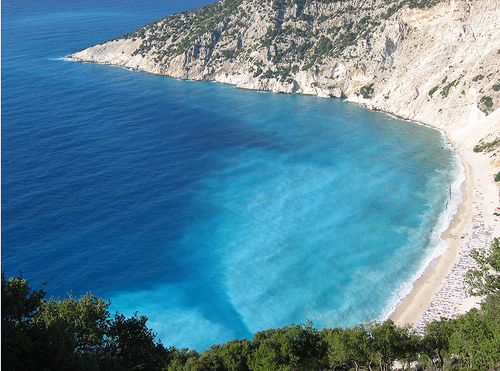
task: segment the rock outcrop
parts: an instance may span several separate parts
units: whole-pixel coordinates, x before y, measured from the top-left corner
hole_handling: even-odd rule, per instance
[[[370,108],[392,113],[400,117],[425,123],[445,130],[452,139],[470,131],[485,134],[476,141],[500,139],[497,122],[483,119],[500,108],[500,5],[498,0],[404,0],[387,2],[383,0],[362,1],[358,0],[335,1],[327,0],[223,0],[196,10],[175,14],[151,23],[138,30],[71,55],[74,60],[109,64],[184,79],[216,81],[235,85],[240,88],[316,95],[320,97],[346,97],[348,101],[363,104]],[[488,130],[471,130],[481,122],[493,122]]]

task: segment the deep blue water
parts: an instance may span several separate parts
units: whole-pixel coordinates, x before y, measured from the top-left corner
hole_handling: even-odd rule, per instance
[[[2,1],[2,267],[10,277],[20,269],[35,289],[46,281],[48,294],[63,297],[71,290],[78,296],[88,291],[112,300],[112,309],[130,315],[136,311],[149,317],[148,323],[165,345],[201,349],[236,338],[252,337],[253,332],[314,319],[316,326],[349,326],[385,317],[439,247],[439,233],[446,225],[458,202],[461,167],[440,132],[335,100],[238,90],[229,85],[184,81],[102,65],[79,63],[64,59],[69,54],[134,29],[173,12],[195,8],[212,1],[110,1],[88,0],[70,4],[65,1]]]

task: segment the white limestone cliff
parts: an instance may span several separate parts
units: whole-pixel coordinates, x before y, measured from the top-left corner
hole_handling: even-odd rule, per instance
[[[361,37],[335,57],[330,54],[310,65],[303,61],[293,70],[288,71],[288,79],[256,72],[256,68],[278,73],[286,64],[278,58],[290,41],[277,38],[267,45],[262,41],[279,22],[279,30],[317,27],[312,30],[317,45],[322,34],[328,36],[337,25],[372,13],[385,2],[373,0],[371,8],[367,8],[365,2],[354,0],[348,2],[352,9],[359,8],[359,15],[355,12],[339,14],[338,4],[318,2],[303,8],[289,7],[277,14],[271,7],[271,2],[244,0],[238,6],[238,20],[235,9],[210,30],[203,33],[177,55],[168,56],[171,49],[180,43],[173,33],[161,43],[148,44],[147,40],[156,32],[168,28],[169,17],[157,23],[155,32],[146,30],[142,37],[129,37],[107,42],[71,55],[74,60],[103,63],[184,79],[215,81],[234,85],[239,88],[288,93],[312,94],[321,97],[347,97],[347,101],[366,105],[370,108],[388,112],[403,118],[418,121],[445,130],[451,138],[462,138],[460,133],[479,132],[477,125],[493,112],[497,118],[500,104],[500,0],[445,0],[428,9],[403,7],[389,17],[378,17],[379,23],[366,37]],[[493,140],[500,138],[498,125],[492,124],[479,141],[487,137]],[[327,19],[322,23],[306,23],[296,16],[300,12],[310,17]],[[175,18],[180,23],[189,21],[190,12]],[[298,36],[294,36],[292,46],[305,42]],[[222,8],[232,0],[221,0]],[[141,49],[142,44],[149,45],[149,49]],[[223,59],[225,53],[234,56]],[[292,47],[285,58],[294,52]]]

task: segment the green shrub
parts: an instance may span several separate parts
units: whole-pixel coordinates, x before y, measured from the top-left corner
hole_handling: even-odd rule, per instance
[[[455,79],[444,87],[443,88],[441,92],[441,95],[445,98],[447,97],[451,88],[455,86],[459,83],[460,79]]]
[[[263,71],[260,66],[256,69],[258,70],[253,74],[253,77],[257,77],[263,73]]]
[[[439,86],[436,86],[432,88],[428,93],[428,94],[431,98],[433,94],[438,90]]]
[[[480,74],[479,74],[475,76],[472,81],[476,82],[481,80],[484,79],[484,75]]]
[[[415,8],[426,9],[431,7],[443,1],[444,0],[412,0],[414,1],[410,1],[409,4],[410,8]]]
[[[366,85],[360,88],[360,92],[364,99],[367,99],[372,98],[374,91],[373,87],[374,83],[370,83],[372,84]]]
[[[480,101],[487,109],[491,109],[493,106],[493,101],[491,97],[487,96],[483,96]]]
[[[474,147],[473,151],[477,153],[478,152],[484,152],[482,151],[488,152],[492,151],[500,145],[500,139],[495,139],[493,142],[489,142],[485,143],[481,142]]]
[[[302,70],[305,71],[311,68],[315,65],[315,61],[316,60],[312,61],[306,64],[302,67]]]
[[[319,56],[322,55],[327,54],[332,50],[333,46],[333,45],[332,41],[328,38],[322,35],[320,39],[317,43],[314,49],[314,53]]]

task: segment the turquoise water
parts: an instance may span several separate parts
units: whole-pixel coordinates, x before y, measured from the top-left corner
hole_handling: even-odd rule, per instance
[[[459,187],[462,171],[457,158],[439,131],[335,100],[240,90],[222,84],[182,81],[113,67],[69,61],[64,56],[176,11],[197,7],[208,2],[101,2],[93,0],[70,6],[63,2],[2,2],[2,267],[10,276],[21,270],[34,288],[46,281],[49,295],[63,296],[71,289],[76,296],[89,291],[112,300],[112,309],[130,315],[136,311],[150,318],[148,323],[165,345],[201,349],[236,338],[250,337],[257,331],[312,320],[317,327],[348,326],[385,317],[409,288],[424,266],[441,248],[438,236],[447,224],[460,198]]]

